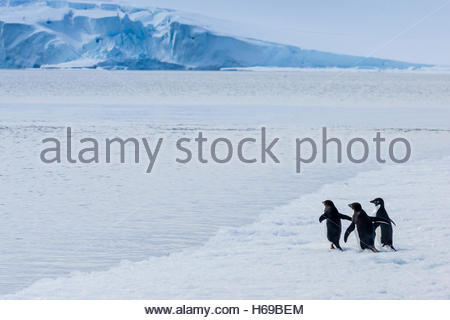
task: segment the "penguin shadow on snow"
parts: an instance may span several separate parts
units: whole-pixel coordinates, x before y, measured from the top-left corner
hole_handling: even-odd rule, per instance
[[[324,212],[319,219],[320,223],[326,220],[327,238],[331,245],[330,249],[338,249],[344,251],[339,243],[342,229],[342,225],[341,220],[349,220],[351,222],[344,235],[344,242],[347,242],[348,238],[352,232],[354,232],[358,245],[363,251],[367,249],[373,252],[388,252],[388,247],[390,252],[397,251],[393,245],[393,233],[392,224],[396,225],[389,217],[384,206],[384,202],[382,198],[377,198],[371,201],[377,208],[375,217],[369,216],[362,208],[360,203],[355,202],[348,205],[353,211],[353,215],[351,218],[340,213],[331,200],[326,200],[322,202],[324,206]],[[375,242],[376,230],[380,235],[380,240],[381,248],[379,251],[375,246]]]

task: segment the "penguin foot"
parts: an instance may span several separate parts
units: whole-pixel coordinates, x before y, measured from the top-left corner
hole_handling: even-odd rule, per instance
[[[397,251],[397,249],[395,249],[393,245],[383,244],[382,246],[383,248],[387,246],[393,250],[393,251]]]
[[[334,244],[331,244],[330,249],[335,249],[335,248]]]

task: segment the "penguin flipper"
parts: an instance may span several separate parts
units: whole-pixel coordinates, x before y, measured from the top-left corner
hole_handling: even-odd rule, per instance
[[[370,217],[372,222],[375,223],[391,224],[390,223],[390,221],[386,219],[378,217]]]
[[[347,242],[348,237],[350,234],[355,228],[355,224],[353,221],[347,229],[344,236],[344,242]]]
[[[319,222],[322,223],[322,221],[326,219],[327,218],[325,213],[323,214],[319,217]]]
[[[339,218],[345,220],[352,221],[352,218],[346,215],[342,214],[339,213]]]

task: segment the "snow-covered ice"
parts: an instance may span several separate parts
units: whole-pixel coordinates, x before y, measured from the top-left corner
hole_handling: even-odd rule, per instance
[[[449,200],[450,157],[431,162],[426,161],[362,173],[348,180],[324,185],[318,192],[306,195],[286,205],[278,207],[260,217],[257,222],[243,227],[223,229],[202,247],[136,263],[122,263],[106,272],[74,273],[70,277],[39,281],[30,287],[7,298],[98,299],[291,299],[434,299],[450,299],[449,253],[446,241],[450,235],[447,225]],[[383,250],[379,253],[361,252],[352,235],[343,251],[329,251],[327,242],[317,220],[321,201],[328,198],[335,199],[338,208],[345,211],[346,204],[359,198],[367,209],[371,195],[385,195],[388,210],[396,220],[395,239],[398,252]]]
[[[432,73],[226,72],[117,72],[97,70],[2,70],[0,80],[0,172],[0,208],[0,293],[7,298],[302,298],[376,298],[449,298],[448,199],[450,166],[449,75]],[[75,140],[86,137],[146,137],[151,141],[162,135],[167,142],[151,175],[145,174],[146,164],[45,165],[40,162],[41,140],[47,137],[63,137],[67,126],[72,126]],[[384,251],[378,254],[359,251],[352,234],[343,253],[330,251],[323,225],[318,223],[323,200],[332,198],[343,213],[349,214],[346,203],[360,201],[368,213],[374,206],[367,201],[379,196],[385,198],[388,212],[397,225],[394,229],[394,239],[398,252]],[[328,126],[330,136],[336,136],[345,141],[360,136],[370,141],[378,130],[389,140],[399,136],[407,138],[413,147],[412,159],[406,164],[368,162],[360,165],[317,161],[305,167],[301,175],[296,174],[292,151],[295,138],[309,136],[320,141],[321,126]],[[226,165],[174,164],[176,152],[173,142],[180,137],[192,137],[201,130],[210,138],[224,136],[235,142],[244,137],[258,137],[261,126],[266,126],[270,136],[280,136],[276,150],[281,160],[281,164],[247,165],[234,161]],[[249,148],[250,155],[259,153],[257,148]]]
[[[450,100],[450,72],[382,72],[322,70],[295,72],[226,72],[200,71],[196,72],[174,71],[170,72],[160,71],[147,72],[140,71],[74,70],[0,70],[0,102],[11,104],[80,105],[138,105],[177,106],[244,106],[271,107],[275,106],[312,107],[377,107],[373,110],[395,107],[408,107],[414,109],[402,114],[402,121],[407,117],[411,118],[411,126],[415,125],[416,120],[426,120],[413,111],[422,112],[424,108],[447,108]],[[358,117],[358,122],[363,126],[369,121],[382,124],[394,120],[386,117],[380,120],[369,117]],[[444,119],[436,117],[430,120],[446,123]]]

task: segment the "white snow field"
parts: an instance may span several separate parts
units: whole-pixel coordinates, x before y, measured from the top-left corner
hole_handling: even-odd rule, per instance
[[[450,153],[450,74],[418,72],[207,72],[72,70],[2,70],[0,74],[0,289],[1,297],[11,299],[69,298],[103,299],[246,298],[276,299],[448,299],[450,290],[448,242]],[[383,251],[377,254],[359,251],[352,234],[343,252],[330,251],[325,235],[325,224],[319,224],[323,199],[333,199],[342,213],[351,214],[348,203],[358,200],[369,214],[374,206],[368,202],[376,197],[385,197],[388,212],[397,225],[394,229],[394,243],[399,252]],[[79,151],[79,140],[85,138],[146,137],[153,148],[158,137],[165,139],[151,175],[146,173],[147,161],[137,164],[130,160],[125,163],[70,164],[63,158],[62,164],[42,164],[38,158],[45,138],[58,137],[66,149],[66,129],[69,125],[73,131],[73,149]],[[261,126],[266,126],[269,138],[281,138],[274,149],[281,163],[243,164],[235,158],[227,164],[176,163],[175,141],[181,137],[195,138],[200,130],[209,140],[223,136],[236,144],[241,138],[252,137],[260,141]],[[344,148],[351,138],[362,137],[370,143],[369,161],[354,165],[344,156],[343,164],[336,163],[335,148],[330,146],[328,163],[322,164],[320,143],[317,161],[302,166],[301,175],[295,172],[295,138],[311,137],[319,143],[323,126],[328,127],[328,136],[342,139]],[[407,138],[412,148],[411,160],[404,164],[394,164],[387,156],[387,145],[381,147],[386,164],[376,163],[372,139],[378,131],[388,142],[397,137]],[[257,145],[248,148],[248,156],[261,156]],[[99,157],[104,160],[104,148]]]
[[[309,194],[260,216],[257,222],[243,227],[223,229],[202,247],[136,263],[124,262],[108,271],[87,273],[74,273],[70,277],[53,280],[43,280],[7,298],[98,299],[222,299],[343,299],[450,299],[449,251],[446,242],[450,235],[448,227],[449,187],[450,172],[449,167],[450,157],[431,162],[426,161],[362,173],[351,179],[336,183],[326,184],[317,192]],[[391,216],[396,216],[395,240],[399,252],[383,251],[379,253],[361,252],[352,235],[344,252],[330,251],[318,224],[317,214],[321,200],[329,198],[335,199],[338,207],[344,210],[347,203],[360,198],[368,208],[369,194],[385,195]]]

